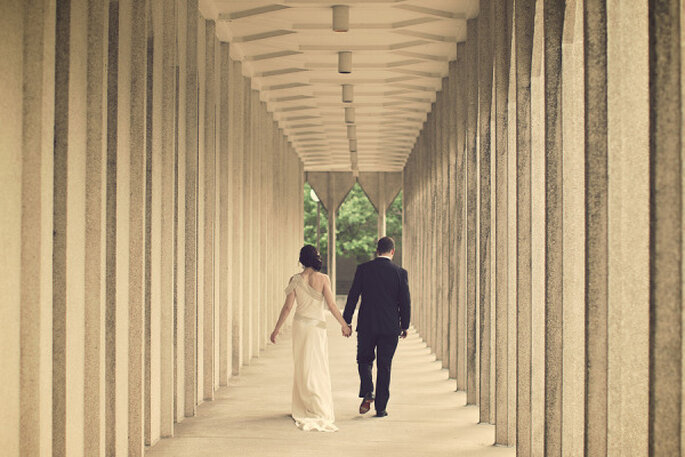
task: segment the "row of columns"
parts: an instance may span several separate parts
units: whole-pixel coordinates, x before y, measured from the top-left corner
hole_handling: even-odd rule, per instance
[[[415,326],[472,404],[479,406],[480,422],[495,424],[495,444],[515,446],[519,456],[681,455],[684,432],[682,354],[683,162],[683,2],[553,1],[520,0],[503,2],[480,0],[480,16],[467,22],[467,40],[457,44],[457,54],[404,170],[404,257],[413,296]]]
[[[6,413],[0,435],[4,456],[143,455],[145,446],[174,435],[175,424],[195,414],[198,403],[208,400],[263,349],[283,299],[281,291],[294,271],[303,236],[303,166],[237,61],[231,58],[229,44],[217,40],[214,22],[199,15],[197,0],[121,0],[3,1],[0,10],[3,31],[0,124],[0,189],[3,195],[0,234],[4,251],[0,281],[3,298],[0,308],[0,400]]]

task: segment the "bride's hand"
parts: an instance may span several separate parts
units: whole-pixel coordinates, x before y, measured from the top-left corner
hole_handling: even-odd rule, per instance
[[[275,344],[276,342],[276,338],[279,332],[275,330],[271,333],[270,340],[271,342]]]

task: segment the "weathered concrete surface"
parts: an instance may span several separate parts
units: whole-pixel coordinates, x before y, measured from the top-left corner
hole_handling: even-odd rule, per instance
[[[478,145],[479,212],[478,219],[478,231],[479,269],[478,273],[479,347],[480,384],[479,389],[480,421],[492,424],[491,391],[491,333],[491,278],[492,274],[491,263],[492,258],[491,247],[492,219],[491,208],[492,204],[491,185],[491,134],[492,70],[493,45],[491,31],[492,16],[490,0],[481,0],[478,21],[478,114],[479,118]]]
[[[649,424],[642,419],[649,416],[649,221],[649,174],[644,172],[649,168],[649,156],[643,152],[649,149],[649,79],[648,5],[613,1],[607,4],[608,84],[608,171],[610,178],[608,185],[609,262],[608,267],[608,348],[607,453],[615,456],[648,455]]]
[[[509,341],[508,328],[509,311],[508,292],[508,178],[508,129],[509,123],[507,102],[509,90],[510,54],[510,37],[513,3],[494,2],[493,16],[494,78],[493,84],[495,105],[493,107],[495,122],[493,140],[495,160],[494,178],[495,186],[494,247],[495,266],[493,286],[495,299],[495,334],[494,357],[496,365],[495,372],[495,404],[494,421],[496,428],[495,444],[509,445],[508,423],[509,419],[509,362],[508,345]]]
[[[586,358],[585,373],[586,377],[585,418],[585,454],[591,456],[607,454],[607,371],[608,265],[607,213],[608,209],[607,178],[607,57],[606,3],[597,1],[585,0],[584,20],[585,72],[585,160],[586,192],[585,226],[586,240],[585,276],[586,330]]]
[[[148,457],[194,456],[222,456],[236,451],[245,456],[278,456],[326,454],[332,456],[373,456],[382,448],[391,453],[410,453],[415,455],[448,456],[514,456],[514,449],[491,446],[495,427],[478,424],[478,413],[475,407],[465,405],[465,392],[454,392],[453,383],[415,332],[399,344],[393,365],[392,397],[388,407],[389,417],[382,419],[358,415],[357,382],[354,341],[342,338],[335,323],[329,316],[329,327],[331,370],[338,432],[333,434],[307,433],[297,430],[289,416],[292,362],[289,334],[285,332],[276,345],[270,345],[260,358],[242,372],[231,388],[218,390],[216,401],[199,406],[198,417],[179,425],[176,438],[162,441],[146,453]]]
[[[683,204],[682,185],[683,141],[682,66],[681,57],[683,17],[682,2],[670,1],[649,5],[649,65],[650,127],[650,247],[650,338],[649,451],[654,455],[676,455],[682,451],[683,365]]]
[[[562,440],[564,456],[584,456],[584,400],[584,379],[585,313],[584,300],[585,294],[584,243],[585,199],[584,186],[585,182],[584,163],[584,109],[582,61],[583,52],[582,9],[580,2],[567,2],[562,60],[563,154],[563,270],[563,344]]]
[[[545,193],[545,300],[544,415],[544,455],[562,457],[562,368],[563,342],[562,338],[563,316],[563,186],[562,111],[562,37],[565,3],[557,1],[545,3],[543,12],[544,58],[543,71],[545,107],[544,111],[545,123],[544,133],[545,137]]]
[[[21,88],[13,87],[13,78],[3,70],[1,79],[8,82],[7,90],[16,92],[5,101],[10,104],[18,101],[19,113],[15,119],[1,119],[10,128],[3,132],[11,142],[2,145],[1,150],[13,163],[3,163],[3,180],[11,199],[14,195],[14,185],[20,189],[21,220],[14,220],[16,214],[10,208],[12,203],[5,208],[10,216],[5,222],[20,227],[21,240],[10,241],[3,236],[3,244],[10,253],[7,266],[14,266],[14,248],[21,248],[21,269],[13,272],[3,270],[10,280],[2,285],[11,297],[3,314],[3,323],[14,327],[1,329],[12,338],[19,336],[15,341],[2,341],[10,350],[14,344],[20,345],[18,376],[12,380],[3,378],[8,384],[8,392],[15,387],[14,380],[19,381],[19,390],[11,399],[1,396],[9,405],[9,429],[15,436],[3,436],[10,444],[10,449],[15,450],[15,439],[19,438],[20,452],[25,455],[51,456],[52,392],[52,269],[53,235],[53,169],[55,45],[55,5],[51,2],[31,2],[15,9],[12,13],[3,11],[13,21],[15,12],[19,13],[18,24],[2,24],[9,33],[7,38],[9,54],[2,56],[24,80]],[[95,238],[100,236],[101,224],[85,232],[93,236],[87,240],[97,247],[90,257],[86,254],[85,263],[102,253]],[[86,301],[100,283],[100,269],[91,277],[86,277]],[[15,50],[14,32],[23,31],[23,55],[10,56]],[[20,301],[14,302],[14,290],[9,286],[17,272],[20,276]],[[94,161],[89,164],[95,168],[102,165],[102,148],[93,150]],[[15,137],[9,131],[18,126],[22,145],[9,145]],[[100,193],[94,192],[93,199],[102,198],[101,179],[92,183]],[[86,346],[86,374],[90,375],[89,356],[96,352]],[[11,318],[10,311],[16,303],[21,323]],[[100,312],[102,303],[94,302],[92,307]],[[96,377],[95,386],[99,387],[102,377]],[[2,229],[3,235],[10,233],[5,225]],[[97,76],[101,84],[103,76],[101,71]],[[100,408],[93,408],[95,414],[101,414]],[[11,115],[13,110],[7,108],[6,113]],[[102,66],[102,51],[98,60]],[[24,96],[22,107],[21,96],[22,88]],[[97,131],[103,131],[101,122]],[[87,173],[93,169],[87,166]],[[19,408],[15,409],[17,399]]]
[[[476,147],[477,131],[477,43],[478,33],[477,20],[473,19],[468,22],[467,28],[466,55],[466,106],[467,104],[465,165],[466,173],[466,264],[466,351],[466,384],[467,400],[469,404],[478,404],[477,342],[477,311],[476,292],[477,270],[476,255],[477,247],[476,243],[477,189],[477,151]]]
[[[531,99],[530,91],[533,39],[534,1],[516,1],[514,16],[515,27],[514,32],[516,51],[516,142],[516,172],[517,239],[516,291],[517,325],[517,426],[516,438],[517,452],[519,456],[527,457],[531,455],[531,348],[532,344],[531,325],[531,299],[532,285],[531,270],[532,266],[531,249]]]

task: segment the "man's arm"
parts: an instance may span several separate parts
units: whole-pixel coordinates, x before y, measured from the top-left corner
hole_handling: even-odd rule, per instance
[[[349,324],[351,323],[353,315],[355,311],[358,300],[361,293],[361,275],[360,266],[357,266],[354,277],[353,282],[348,294],[345,309],[343,315],[344,320]]]
[[[410,296],[408,282],[408,275],[406,269],[401,269],[400,280],[399,308],[400,314],[400,322],[401,328],[404,332],[408,329],[410,322],[411,307],[410,304]]]

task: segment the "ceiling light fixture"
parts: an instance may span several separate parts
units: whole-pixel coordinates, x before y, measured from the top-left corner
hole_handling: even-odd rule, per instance
[[[353,86],[349,84],[343,84],[342,87],[342,101],[345,103],[352,103],[353,99]]]
[[[347,133],[348,139],[355,139],[357,138],[356,133],[356,126],[354,125],[347,125]]]
[[[345,121],[347,124],[351,124],[355,123],[355,108],[351,107],[345,107]]]
[[[333,31],[338,32],[347,32],[349,29],[349,6],[345,5],[334,5],[332,8],[332,27]]]
[[[338,72],[342,74],[347,74],[351,73],[352,69],[352,53],[349,51],[340,51],[338,54]]]
[[[349,146],[350,152],[355,153],[354,156],[356,156],[357,148],[357,140],[355,139],[350,139],[349,142]]]

